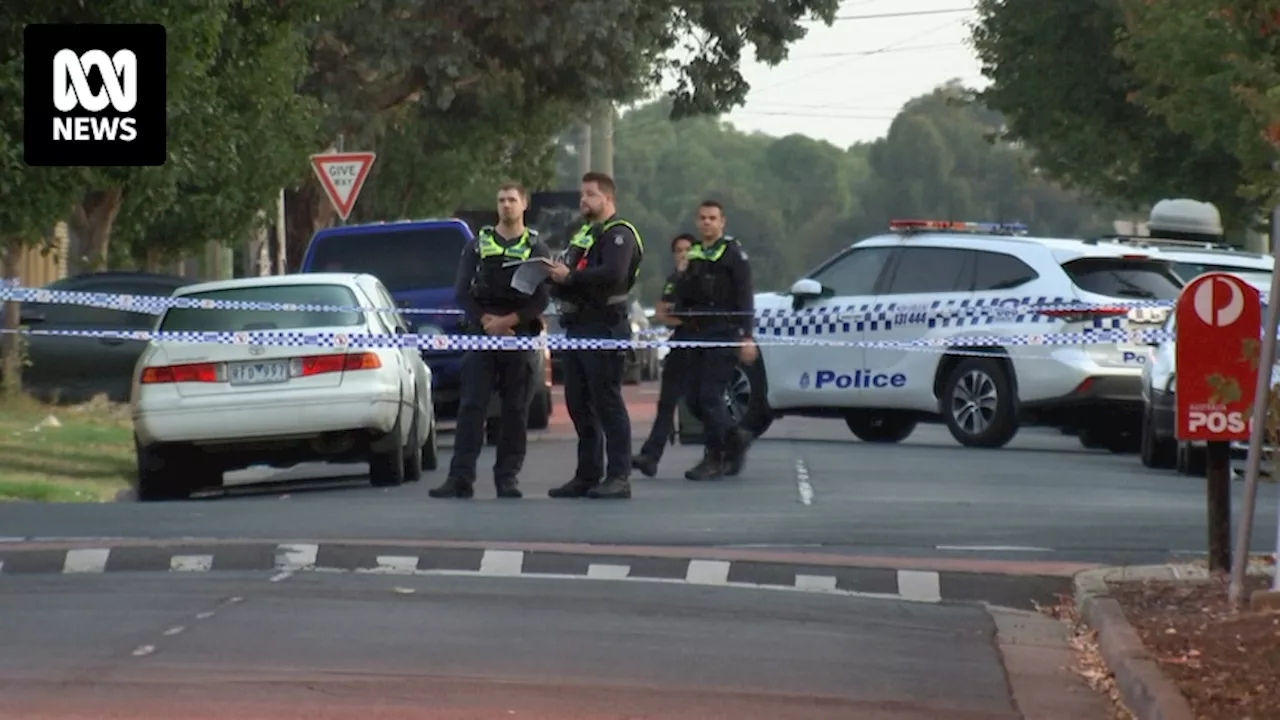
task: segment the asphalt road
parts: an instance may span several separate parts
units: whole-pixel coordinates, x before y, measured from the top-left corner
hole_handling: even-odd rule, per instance
[[[1061,672],[1062,658],[1023,656],[1005,668],[999,652],[1011,621],[975,605],[929,605],[806,594],[622,583],[449,577],[383,577],[310,573],[271,580],[264,574],[6,577],[0,587],[0,717],[28,720],[185,720],[390,719],[477,720],[503,717],[612,720],[659,717],[675,720],[845,720],[1011,720],[1022,717],[1013,700],[1035,672]],[[1104,718],[1097,696],[1048,692],[1063,719]]]
[[[1004,450],[977,450],[959,447],[941,426],[922,426],[902,445],[880,446],[856,442],[839,420],[784,419],[756,444],[742,477],[710,485],[685,482],[681,473],[698,459],[696,447],[671,446],[657,479],[634,478],[634,499],[628,502],[557,501],[546,498],[546,490],[570,477],[570,428],[561,404],[549,430],[533,441],[522,477],[526,500],[495,502],[484,478],[493,453],[481,455],[479,496],[471,502],[431,500],[426,489],[443,479],[444,470],[429,474],[422,483],[391,489],[372,489],[358,476],[361,466],[296,468],[283,474],[258,473],[284,482],[184,503],[83,505],[0,504],[0,537],[97,537],[367,538],[717,546],[773,546],[878,555],[1038,559],[1140,565],[1205,550],[1204,481],[1142,468],[1136,457],[1082,449],[1077,440],[1048,430],[1026,429]],[[1262,486],[1253,548],[1272,553],[1276,534],[1276,485]],[[629,388],[637,447],[648,427],[654,387]],[[297,483],[292,480],[328,476],[323,482]],[[1242,483],[1235,483],[1237,511]]]

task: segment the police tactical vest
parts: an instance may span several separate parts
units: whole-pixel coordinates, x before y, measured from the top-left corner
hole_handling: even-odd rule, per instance
[[[738,243],[732,236],[723,236],[709,248],[697,243],[691,248],[687,256],[687,268],[681,278],[677,292],[683,308],[689,310],[714,310],[725,304],[727,299],[722,297],[733,289],[727,287],[727,271],[719,263],[731,243]]]
[[[500,309],[513,311],[527,298],[511,287],[510,283],[516,269],[502,267],[507,262],[526,260],[530,257],[533,249],[531,239],[537,232],[526,229],[515,244],[506,247],[498,241],[495,229],[489,226],[482,228],[476,241],[477,263],[471,286],[472,297],[481,305],[495,306]]]
[[[636,240],[639,257],[633,260],[632,275],[628,290],[633,287],[639,273],[640,259],[643,255],[644,251],[643,241],[637,228],[628,221],[621,219],[615,219],[605,224],[595,231],[591,225],[583,225],[570,240],[569,246],[568,264],[576,269],[584,269],[587,265],[589,254],[596,242],[598,236],[615,227],[621,226],[631,230]]]

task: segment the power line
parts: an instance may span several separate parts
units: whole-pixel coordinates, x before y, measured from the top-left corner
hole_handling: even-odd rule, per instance
[[[834,17],[834,21],[868,20],[897,18],[974,12],[974,7],[955,8],[915,11],[870,14],[838,15]],[[805,19],[804,22],[812,22],[819,23],[824,21],[817,19]]]
[[[798,55],[789,55],[786,60],[795,60],[842,57],[857,57],[869,55],[919,51],[959,47],[964,47],[967,43],[941,43],[937,44],[908,46],[866,51],[848,51],[809,53]]]
[[[816,113],[773,111],[743,111],[730,112],[730,115],[760,116],[813,119],[829,119],[884,122],[894,120],[897,115],[865,115],[834,113]]]

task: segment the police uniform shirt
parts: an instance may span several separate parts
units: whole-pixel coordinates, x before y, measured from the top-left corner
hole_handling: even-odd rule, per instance
[[[454,289],[456,301],[464,312],[468,322],[479,327],[483,314],[505,314],[515,311],[520,319],[517,328],[530,327],[533,322],[540,319],[549,302],[549,290],[546,282],[539,285],[532,296],[522,297],[518,307],[507,308],[483,307],[472,294],[472,287],[480,259],[478,237],[464,244],[458,266]],[[527,229],[530,246],[529,258],[551,256],[548,247],[538,238],[535,230]],[[519,243],[521,238],[504,238],[496,229],[486,228],[480,232],[491,232],[495,241],[504,247],[512,247]]]
[[[583,267],[571,270],[563,284],[572,296],[597,300],[627,294],[631,288],[641,252],[639,241],[634,232],[624,224],[609,225],[619,219],[616,214],[602,222],[599,227],[608,229],[599,230],[591,250],[586,254],[587,264]]]
[[[739,338],[752,337],[754,329],[754,293],[748,256],[738,241],[731,236],[723,236],[710,246],[695,245],[690,251],[686,270],[680,277],[676,290],[682,309],[687,311],[724,312],[724,315],[707,317],[691,316],[694,327],[709,332],[728,331],[730,335]]]

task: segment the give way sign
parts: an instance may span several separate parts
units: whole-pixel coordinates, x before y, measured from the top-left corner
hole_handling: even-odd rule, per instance
[[[1176,392],[1176,437],[1180,440],[1223,442],[1248,440],[1250,413],[1259,364],[1261,327],[1261,299],[1259,291],[1236,276],[1223,273],[1208,273],[1198,277],[1181,291],[1176,307]]]
[[[343,221],[348,220],[363,184],[376,158],[376,154],[371,152],[355,152],[353,153],[333,153],[312,155],[310,159],[317,176],[333,206]]]

